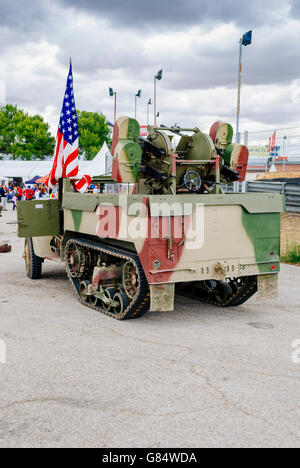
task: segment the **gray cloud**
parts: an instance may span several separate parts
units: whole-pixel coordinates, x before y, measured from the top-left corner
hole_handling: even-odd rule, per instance
[[[51,10],[49,0],[45,0],[41,1],[37,0],[24,1],[16,0],[1,0],[0,9],[0,24],[8,28],[14,28],[25,31],[32,30],[32,28],[42,27],[47,22],[47,18]]]
[[[140,0],[114,1],[71,0],[39,1],[0,0],[0,78],[7,82],[7,100],[50,116],[56,127],[68,65],[68,58],[72,55],[77,107],[81,109],[103,111],[112,119],[112,101],[106,92],[110,85],[118,91],[118,113],[133,113],[134,93],[143,88],[143,94],[138,103],[138,115],[146,123],[146,100],[153,94],[153,74],[160,68],[164,68],[164,76],[158,87],[159,108],[164,123],[178,122],[189,125],[208,126],[216,117],[234,121],[236,98],[238,43],[239,35],[253,27],[253,45],[243,49],[243,85],[249,85],[254,97],[259,85],[265,85],[266,95],[261,94],[260,100],[247,100],[244,87],[242,97],[242,120],[258,123],[288,125],[297,119],[297,106],[288,101],[288,97],[277,94],[270,101],[269,90],[274,83],[284,90],[294,80],[300,77],[298,39],[300,35],[300,22],[296,21],[300,13],[299,2],[283,0],[264,1],[212,0],[153,0],[149,2]]]
[[[300,15],[300,5],[299,0],[290,0],[291,7],[290,12],[291,16],[294,17],[299,17]]]
[[[186,27],[211,22],[215,23],[222,22],[231,22],[245,26],[257,25],[271,23],[277,18],[277,21],[282,11],[288,12],[289,0],[253,0],[250,2],[247,0],[222,0],[218,1],[206,0],[151,0],[151,2],[138,0],[114,0],[110,2],[104,0],[60,0],[63,4],[81,9],[109,19],[113,25],[142,29],[146,27],[154,27],[153,33],[158,32],[155,28],[157,26],[162,26],[175,29],[177,26]]]
[[[233,23],[240,26],[244,29],[267,24],[273,24],[289,16],[290,10],[293,16],[300,16],[300,6],[298,0],[251,0],[224,0],[220,1],[204,0],[154,0],[150,2],[143,0],[114,0],[109,2],[105,0],[42,0],[32,0],[28,1],[18,0],[2,0],[0,7],[0,23],[6,26],[26,30],[38,27],[42,29],[49,17],[56,13],[56,3],[65,8],[65,20],[68,16],[70,9],[83,11],[109,21],[112,27],[117,26],[122,28],[140,29],[151,28],[151,34],[159,33],[160,28],[175,29],[179,27],[187,28],[194,25],[225,23]],[[59,20],[58,15],[54,15]]]

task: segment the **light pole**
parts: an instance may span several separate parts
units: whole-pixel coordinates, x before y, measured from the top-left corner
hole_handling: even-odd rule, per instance
[[[242,46],[246,46],[251,44],[252,42],[252,30],[249,31],[243,35],[239,42],[239,58],[238,79],[238,87],[237,108],[236,129],[236,142],[239,142],[240,138],[239,133],[239,129],[240,107],[241,86],[242,78]]]
[[[114,97],[114,122],[116,122],[116,110],[117,104],[116,106],[117,98],[117,93],[112,89],[114,88],[109,87],[109,95],[112,97]]]
[[[154,126],[156,126],[156,119],[157,115],[156,108],[156,80],[161,80],[162,78],[162,74],[163,70],[162,69],[157,72],[157,73],[154,77],[154,107],[153,112],[154,110]]]
[[[140,98],[142,93],[142,90],[138,90],[138,91],[135,95],[135,118],[136,120],[137,112],[137,98]]]
[[[285,145],[287,138],[287,136],[284,136],[283,139],[283,172],[285,172],[286,168],[285,150]]]
[[[147,128],[149,124],[149,106],[152,105],[152,100],[150,97],[147,102]]]

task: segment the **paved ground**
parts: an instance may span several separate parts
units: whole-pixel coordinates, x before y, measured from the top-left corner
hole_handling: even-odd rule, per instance
[[[45,267],[43,280],[31,281],[25,277],[23,261],[21,257],[23,241],[16,238],[16,225],[6,223],[15,221],[11,211],[0,217],[0,240],[11,239],[13,247],[12,254],[0,254],[0,339],[5,340],[7,347],[7,364],[0,364],[0,446],[9,447],[47,446],[54,447],[196,447],[255,447],[300,447],[300,365],[293,364],[291,343],[300,337],[300,313],[299,298],[300,268],[283,265],[280,280],[280,295],[278,300],[258,305],[254,299],[238,309],[218,309],[178,297],[175,313],[151,313],[136,321],[119,322],[81,306],[76,300],[62,268],[48,262]]]

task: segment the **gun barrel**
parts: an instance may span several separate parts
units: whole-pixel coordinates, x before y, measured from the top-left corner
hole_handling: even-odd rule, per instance
[[[162,124],[160,126],[161,129],[172,132],[173,133],[182,136],[184,135],[180,132],[195,132],[193,133],[199,132],[199,129],[197,128],[188,128],[174,127],[168,127]]]
[[[170,132],[180,136],[184,136],[183,135],[181,132],[181,128],[177,127],[176,128],[174,127],[168,127],[162,124],[161,123],[160,128],[167,131],[171,131]]]

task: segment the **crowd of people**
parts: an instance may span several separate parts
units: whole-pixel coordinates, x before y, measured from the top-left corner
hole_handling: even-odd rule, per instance
[[[8,185],[0,185],[0,217],[1,215],[1,211],[8,211],[8,204],[12,204],[12,210],[16,210],[17,203],[22,200],[33,200],[54,198],[54,199],[58,197],[57,189],[52,189],[47,187],[43,184],[28,185],[22,184],[22,186],[10,182]],[[124,194],[132,193],[132,187],[129,187],[128,184],[96,184],[91,183],[87,190],[87,193],[98,194],[102,193],[113,194],[113,193]]]
[[[7,185],[0,185],[0,211],[8,211],[8,204],[11,203],[12,205],[12,209],[15,210],[19,201],[24,200],[29,200],[45,198],[55,198],[56,194],[52,190],[47,188],[44,184],[27,185],[15,185],[12,181]]]

